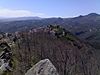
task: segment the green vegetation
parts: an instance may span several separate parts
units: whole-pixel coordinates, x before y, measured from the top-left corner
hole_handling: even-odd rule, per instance
[[[2,75],[13,75],[12,72],[5,71],[5,73],[4,71]]]
[[[31,66],[35,65],[38,61],[39,62],[40,59],[38,57],[34,56],[32,58]]]
[[[54,25],[52,25],[48,26],[52,29],[51,30],[55,31],[55,35],[58,37],[63,37],[70,41],[75,41],[75,37],[66,30],[63,28],[57,25],[52,26]]]
[[[70,41],[75,41],[76,38],[74,36],[70,35],[67,35],[63,37]]]

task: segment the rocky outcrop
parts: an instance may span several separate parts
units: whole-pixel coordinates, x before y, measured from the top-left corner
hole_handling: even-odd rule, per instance
[[[51,63],[49,59],[45,59],[43,60],[42,60],[35,65],[29,70],[27,72],[25,75],[58,75],[57,71],[53,64]]]
[[[0,53],[0,75],[7,71],[7,72],[11,72],[12,70],[12,54],[10,46],[6,43],[1,43],[0,46],[0,50],[1,48]]]

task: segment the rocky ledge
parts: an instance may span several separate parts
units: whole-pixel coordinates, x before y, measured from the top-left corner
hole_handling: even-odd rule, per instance
[[[59,75],[56,69],[49,59],[45,59],[43,60],[42,60],[35,65],[29,70],[27,72],[25,75]]]

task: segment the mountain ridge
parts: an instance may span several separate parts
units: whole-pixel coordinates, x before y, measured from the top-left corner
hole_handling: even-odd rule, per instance
[[[29,19],[27,20],[9,21],[0,22],[0,28],[1,32],[9,32],[14,33],[12,32],[22,31],[29,30],[33,28],[41,27],[45,27],[49,25],[59,25],[63,27],[74,34],[78,36],[79,38],[90,42],[90,44],[94,45],[93,44],[92,42],[91,44],[91,40],[86,39],[88,38],[92,38],[92,35],[96,34],[100,29],[100,15],[95,13],[91,13],[87,15],[82,15],[77,17],[71,18],[59,18],[61,17],[57,18],[44,18],[37,20]],[[99,35],[95,35],[96,38],[97,36],[100,40]],[[94,42],[96,42],[95,40]],[[93,39],[92,40],[93,42]]]

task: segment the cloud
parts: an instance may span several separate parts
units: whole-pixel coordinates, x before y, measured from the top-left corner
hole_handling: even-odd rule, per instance
[[[24,17],[35,16],[44,17],[46,15],[42,13],[35,13],[31,11],[25,10],[16,10],[8,9],[0,8],[0,17]]]

